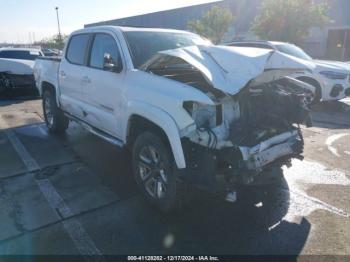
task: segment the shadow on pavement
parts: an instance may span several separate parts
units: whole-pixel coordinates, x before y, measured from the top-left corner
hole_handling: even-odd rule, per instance
[[[118,195],[119,199],[126,199],[136,194],[136,187],[134,183],[131,171],[131,155],[123,149],[121,149],[89,133],[77,124],[71,122],[70,126],[65,135],[58,137],[62,144],[73,149],[80,160],[102,179],[103,184],[107,186]]]
[[[0,96],[0,106],[7,106],[13,104],[17,104],[22,103],[26,101],[35,100],[40,98],[36,90],[18,89],[14,90],[11,90],[11,92],[1,93]]]
[[[299,255],[310,233],[310,224],[305,218],[299,223],[291,223],[283,219],[288,212],[290,201],[289,187],[283,176],[283,168],[277,168],[269,171],[273,178],[267,185],[259,185],[242,189],[241,200],[233,204],[226,203],[222,198],[218,198],[202,192],[197,192],[193,201],[179,212],[169,215],[165,215],[150,207],[138,194],[133,179],[130,164],[130,157],[128,153],[118,149],[88,133],[82,133],[80,128],[72,126],[64,140],[71,145],[84,162],[102,179],[103,183],[116,193],[123,202],[105,216],[121,216],[119,223],[111,225],[110,232],[118,232],[118,238],[124,241],[116,243],[118,250],[125,250],[125,252],[155,254],[245,254],[253,255],[266,254],[284,254]],[[129,232],[123,235],[120,230]]]
[[[303,217],[299,223],[292,223],[283,219],[289,211],[290,195],[287,182],[283,177],[281,168],[276,175],[282,177],[272,184],[255,186],[244,190],[240,196],[241,200],[234,204],[227,203],[221,198],[215,198],[203,192],[199,192],[195,200],[178,212],[169,215],[165,215],[152,208],[138,196],[135,203],[117,207],[119,215],[123,214],[122,225],[115,225],[116,229],[110,228],[119,234],[121,229],[133,229],[127,234],[118,236],[125,241],[117,244],[118,248],[127,252],[147,254],[179,254],[198,255],[202,254],[221,255],[225,254],[232,255],[291,255],[297,257],[301,252],[309,236],[311,225],[307,219]],[[118,173],[114,175],[117,187],[113,189],[120,194],[119,189],[126,193],[130,187],[134,191],[134,184],[130,181],[131,173]],[[132,247],[124,243],[133,243]],[[137,236],[143,237],[140,241]],[[119,166],[116,170],[122,170]]]
[[[343,113],[350,112],[350,104],[348,104],[342,101],[324,101],[326,102],[321,102],[313,106],[312,109],[313,112],[336,113]]]
[[[238,203],[232,205],[221,200],[206,200],[202,197],[199,203],[190,209],[181,213],[176,217],[169,219],[169,225],[171,229],[177,233],[177,240],[173,252],[182,252],[185,250],[189,253],[194,251],[185,244],[189,234],[195,236],[201,248],[198,252],[213,254],[264,255],[299,255],[303,248],[310,232],[310,223],[304,218],[298,223],[291,223],[283,219],[288,212],[290,197],[287,182],[282,178],[273,184],[254,186],[246,189],[237,196],[241,198]],[[279,170],[281,176],[283,170]]]
[[[316,127],[330,129],[348,129],[350,126],[350,105],[341,101],[330,101],[328,102],[323,102],[316,105],[312,109],[311,115],[313,122],[313,126]]]

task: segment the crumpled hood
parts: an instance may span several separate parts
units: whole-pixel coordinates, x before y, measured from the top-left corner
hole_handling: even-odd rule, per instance
[[[348,63],[337,61],[318,60],[313,60],[313,61],[318,67],[318,69],[327,70],[331,70],[339,72],[347,73],[349,73],[350,71],[350,64]],[[345,69],[345,72],[344,71]]]
[[[236,94],[250,82],[260,83],[269,82],[291,74],[297,71],[313,71],[315,67],[313,63],[272,50],[238,47],[216,46],[192,46],[190,47],[182,48],[164,51],[160,53],[181,58],[202,72],[207,79],[215,88],[232,95]]]
[[[12,74],[24,75],[28,75],[33,74],[33,69],[35,62],[35,61],[28,60],[8,59],[0,58],[0,72],[6,72]]]

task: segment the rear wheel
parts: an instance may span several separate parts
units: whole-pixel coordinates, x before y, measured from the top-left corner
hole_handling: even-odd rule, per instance
[[[49,130],[49,132],[57,134],[63,133],[68,127],[69,123],[69,119],[68,119],[57,105],[56,100],[55,93],[50,90],[45,90],[43,94],[43,111],[46,124]]]
[[[135,179],[140,190],[148,202],[159,209],[164,212],[172,211],[179,207],[182,197],[180,194],[180,185],[177,180],[176,167],[172,156],[168,146],[160,137],[150,132],[145,132],[138,136],[133,146],[132,161],[133,171]]]

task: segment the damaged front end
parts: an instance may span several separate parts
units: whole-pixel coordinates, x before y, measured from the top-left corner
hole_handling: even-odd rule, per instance
[[[282,165],[288,163],[292,157],[302,159],[304,143],[299,124],[311,125],[308,106],[312,98],[312,94],[302,86],[306,84],[290,78],[283,78],[278,80],[258,86],[249,86],[234,96],[227,95],[215,100],[216,106],[207,106],[189,102],[184,103],[185,108],[195,121],[197,128],[185,136],[183,140],[188,168],[188,178],[192,182],[216,191],[238,184],[248,184],[267,167],[273,165]]]
[[[35,61],[27,60],[14,59],[10,59],[0,58],[0,93],[13,90],[14,89],[25,89],[36,90],[34,77],[33,72],[33,68]]]
[[[35,90],[35,82],[34,75],[32,74],[28,75],[14,74],[6,72],[0,72],[0,93],[12,90],[13,89],[22,89],[22,88],[26,89]]]
[[[182,141],[188,170],[182,179],[212,191],[230,190],[240,184],[250,184],[265,169],[272,165],[282,165],[290,162],[292,158],[302,159],[304,143],[299,124],[311,125],[308,106],[313,99],[313,87],[305,83],[286,76],[297,70],[309,70],[298,61],[283,55],[264,50],[248,56],[246,53],[232,52],[227,49],[215,47],[196,47],[198,50],[191,48],[167,51],[151,60],[144,68],[148,72],[174,80],[196,88],[208,95],[214,103],[210,106],[193,101],[184,101],[183,107],[194,121],[193,126],[182,133]],[[240,67],[241,77],[236,72]]]

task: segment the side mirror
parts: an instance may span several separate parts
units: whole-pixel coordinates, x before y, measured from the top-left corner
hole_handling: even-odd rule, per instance
[[[119,58],[116,60],[113,59],[111,55],[112,54],[106,53],[104,55],[103,68],[104,70],[117,73],[120,73],[122,69],[122,64],[120,58]]]

